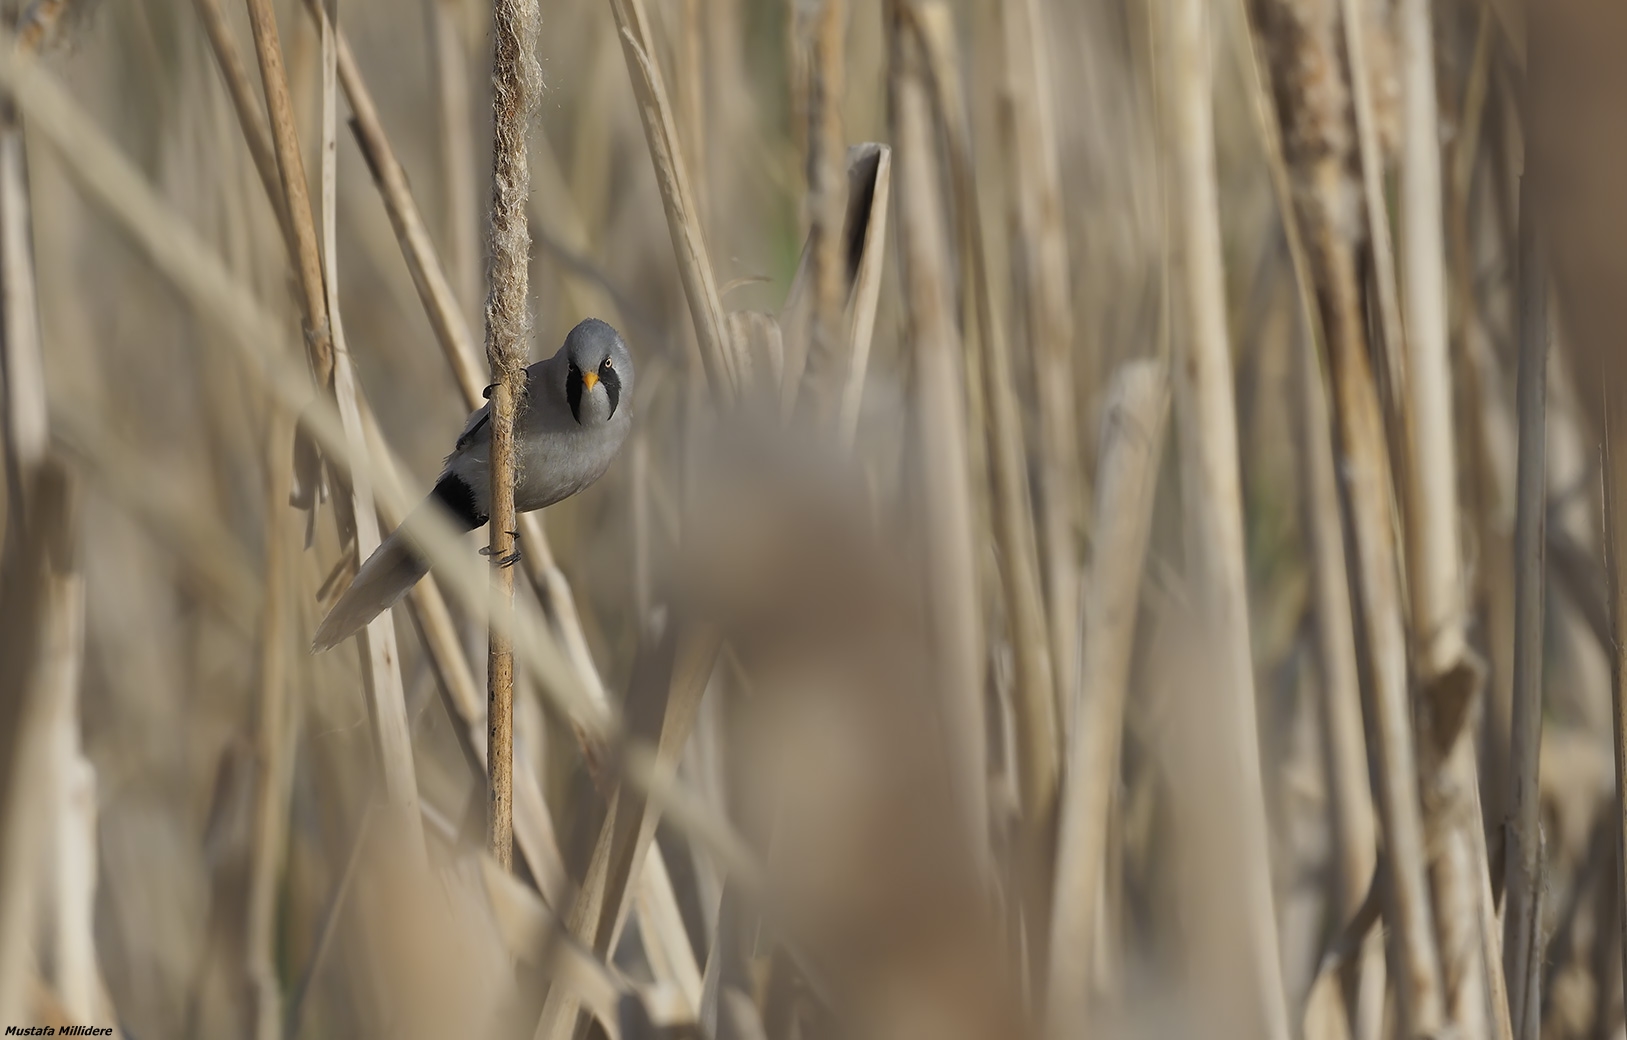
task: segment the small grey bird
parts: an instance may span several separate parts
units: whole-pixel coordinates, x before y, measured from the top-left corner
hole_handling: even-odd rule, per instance
[[[517,463],[515,502],[518,513],[544,508],[581,491],[603,476],[631,428],[630,400],[634,376],[631,356],[621,336],[606,322],[590,317],[573,328],[554,357],[529,366],[515,424]],[[428,564],[399,528],[380,544],[317,629],[312,652],[326,651],[362,628],[399,599],[428,572]],[[470,416],[431,493],[419,510],[440,505],[462,530],[472,530],[488,522],[490,497],[488,404]]]

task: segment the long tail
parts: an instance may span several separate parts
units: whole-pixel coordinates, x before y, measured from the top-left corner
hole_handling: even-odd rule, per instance
[[[330,649],[359,631],[404,596],[429,570],[429,565],[399,528],[383,541],[359,569],[353,581],[322,621],[313,639],[312,652],[319,653]],[[487,519],[478,512],[472,493],[460,477],[448,474],[442,477],[429,497],[419,508],[432,508],[430,502],[438,502],[450,511],[461,527],[471,531]]]

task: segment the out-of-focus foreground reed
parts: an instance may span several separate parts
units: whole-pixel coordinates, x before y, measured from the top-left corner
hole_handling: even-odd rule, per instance
[[[1627,632],[1627,372],[1618,340],[1627,318],[1627,10],[1596,0],[999,0],[125,0],[13,0],[0,15],[0,344],[6,473],[0,582],[0,1027],[88,1026],[154,1037],[1063,1038],[1092,1036],[1609,1038],[1623,1034]],[[520,565],[499,571],[430,515],[412,527],[435,569],[396,609],[329,654],[307,652],[315,625],[366,555],[424,492],[469,409],[513,407],[515,350],[546,357],[588,315],[620,328],[638,361],[634,436],[596,487],[517,524]]]

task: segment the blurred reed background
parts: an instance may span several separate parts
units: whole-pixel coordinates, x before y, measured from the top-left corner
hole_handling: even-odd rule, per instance
[[[547,357],[584,316],[614,323],[636,357],[635,433],[604,480],[521,525],[516,612],[504,623],[474,537],[422,532],[435,573],[363,637],[313,657],[310,635],[365,553],[424,491],[491,375],[483,356],[493,153],[493,8],[476,0],[10,0],[0,41],[0,300],[7,484],[0,614],[0,1026],[113,1026],[122,1037],[909,1037],[1615,1037],[1623,1034],[1622,668],[1627,588],[1611,571],[1627,548],[1620,336],[1627,271],[1627,13],[1591,0],[1278,0],[554,0],[540,5],[540,88],[528,120],[528,174],[530,357]],[[515,642],[511,874],[487,853],[486,619]]]

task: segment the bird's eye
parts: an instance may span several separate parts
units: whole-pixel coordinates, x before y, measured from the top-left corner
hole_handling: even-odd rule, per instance
[[[606,357],[602,363],[601,367],[604,369],[609,369],[613,368],[612,358]]]

